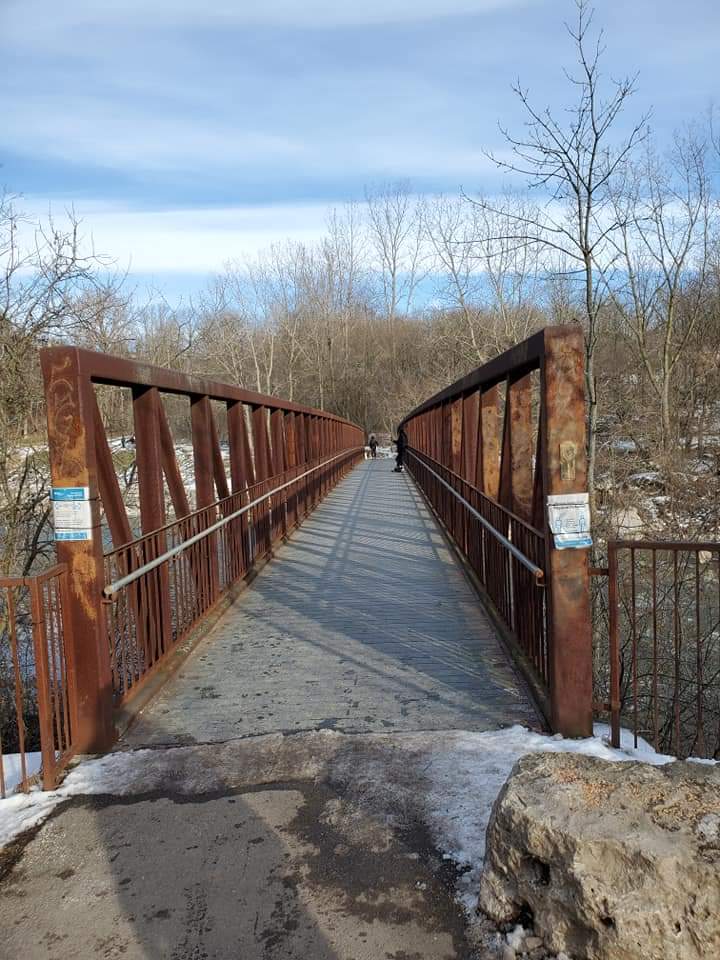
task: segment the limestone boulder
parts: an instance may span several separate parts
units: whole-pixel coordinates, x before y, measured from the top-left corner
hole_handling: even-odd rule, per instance
[[[720,768],[681,761],[660,767],[639,763],[613,763],[572,754],[534,754],[519,760],[497,800],[488,829],[485,866],[480,888],[480,907],[496,922],[529,921],[549,951],[589,960],[695,960],[720,957]]]

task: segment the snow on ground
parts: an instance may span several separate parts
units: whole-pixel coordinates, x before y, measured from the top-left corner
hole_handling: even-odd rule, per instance
[[[378,446],[376,450],[376,459],[383,459],[394,458],[396,454],[396,450],[389,446]],[[371,451],[369,446],[366,445],[364,455],[366,459],[371,459]]]
[[[17,785],[21,782],[22,774],[21,756],[18,752],[11,754],[3,754],[0,758],[0,766],[2,769],[6,793],[9,794],[13,792]],[[26,760],[26,772],[28,777],[31,777],[39,771],[41,766],[41,752],[29,752],[25,754]]]
[[[641,740],[635,751],[631,732],[623,730],[622,747],[619,751],[608,746],[609,728],[605,725],[597,725],[594,738],[573,740],[539,734],[518,726],[491,733],[455,733],[450,750],[435,750],[429,740],[429,765],[425,773],[432,787],[424,800],[426,822],[439,849],[465,871],[458,884],[458,897],[467,910],[474,910],[485,851],[485,836],[493,804],[515,763],[525,754],[541,752],[578,753],[609,761],[638,761],[655,764],[670,763],[674,758],[656,754],[650,745]]]
[[[326,779],[342,785],[349,802],[361,803],[372,813],[399,826],[419,821],[426,825],[438,850],[464,871],[458,885],[458,898],[466,908],[474,909],[485,850],[485,834],[494,801],[517,760],[530,752],[577,752],[609,761],[640,761],[655,764],[670,763],[674,758],[656,754],[644,740],[634,749],[632,733],[623,731],[622,748],[614,751],[607,743],[608,727],[598,724],[594,737],[576,741],[540,734],[519,726],[488,732],[445,731],[384,735],[347,735],[331,731],[292,735],[276,734],[217,744],[112,753],[104,757],[84,761],[70,771],[59,789],[47,794],[39,790],[0,801],[0,848],[23,831],[42,822],[59,803],[71,797],[86,795],[136,795],[165,789],[191,797],[218,790],[300,779]]]

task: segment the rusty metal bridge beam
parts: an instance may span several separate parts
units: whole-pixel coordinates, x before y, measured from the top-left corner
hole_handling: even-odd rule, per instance
[[[547,497],[587,493],[584,379],[584,352],[581,332],[574,326],[548,327],[429,398],[404,419],[412,447],[431,462],[418,461],[415,469],[426,495],[476,573],[505,630],[508,639],[535,688],[550,725],[560,733],[584,737],[592,732],[592,652],[588,549],[558,549],[548,523]],[[506,535],[532,563],[543,566],[545,587],[527,580],[516,559],[502,553],[468,517],[458,518],[458,502],[449,488],[463,493],[502,536]],[[566,470],[560,449],[572,455],[572,471]],[[505,389],[504,420],[500,429],[501,390]]]
[[[570,736],[589,736],[592,732],[592,632],[591,628],[589,554],[587,550],[557,550],[554,545],[545,510],[546,538],[546,569],[550,584],[550,601],[548,605],[549,630],[552,641],[549,647],[550,686],[553,728]],[[587,492],[587,452],[584,371],[584,346],[581,331],[574,325],[555,329],[544,340],[543,362],[540,370],[541,388],[541,426],[544,448],[542,458],[544,496]],[[575,452],[572,476],[561,468],[561,445],[573,443]]]
[[[363,442],[362,429],[330,413],[214,381],[72,347],[53,347],[40,352],[46,389],[49,451],[53,487],[81,488],[85,521],[81,537],[57,541],[57,555],[67,567],[69,587],[65,613],[68,670],[74,695],[71,706],[76,751],[93,752],[107,748],[113,740],[113,704],[126,696],[184,632],[189,621],[203,614],[227,585],[248,571],[258,545],[250,534],[248,515],[242,514],[188,549],[187,569],[179,571],[167,563],[156,564],[146,578],[133,582],[117,615],[102,603],[107,563],[115,578],[133,573],[149,555],[165,556],[168,538],[189,537],[221,514],[236,511],[244,492],[254,485],[254,499],[276,469],[281,475],[325,454],[349,454],[342,460],[345,471]],[[131,389],[143,536],[135,540],[120,490],[109,444],[94,392],[95,383]],[[186,398],[190,405],[196,508],[192,513],[161,398],[164,393]],[[266,538],[260,546],[267,553],[281,521],[274,495],[272,508],[264,500],[253,514],[253,535]],[[232,495],[228,485],[211,401],[226,405]],[[321,482],[312,474],[292,508],[303,516],[320,497]],[[130,659],[120,662],[116,653],[117,630],[125,631]],[[343,472],[331,457],[331,466],[321,471],[323,490]],[[101,521],[103,507],[114,547],[105,554]],[[174,508],[175,520],[166,527],[165,482]],[[275,530],[268,528],[271,508]],[[267,427],[272,420],[272,449]]]
[[[58,561],[66,565],[69,582],[66,633],[66,650],[68,665],[77,694],[72,708],[75,748],[79,754],[104,750],[113,740],[110,652],[106,640],[101,599],[104,578],[97,463],[93,436],[95,399],[91,382],[82,376],[79,354],[73,350],[47,350],[41,352],[41,363],[45,385],[49,438],[49,455],[53,487],[88,487],[91,516],[91,539],[84,541],[61,541],[56,544]]]

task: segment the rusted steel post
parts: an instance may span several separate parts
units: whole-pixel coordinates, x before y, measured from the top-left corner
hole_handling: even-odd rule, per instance
[[[298,458],[298,463],[301,469],[302,473],[310,457],[308,442],[307,416],[303,413],[296,414],[296,435]],[[303,518],[307,515],[308,509],[308,480],[306,478],[301,481],[300,494],[302,501],[302,514]],[[298,501],[298,511],[300,511],[300,504]]]
[[[282,409],[274,409],[270,417],[272,469],[273,476],[281,477],[284,473],[286,460],[285,453],[284,420],[284,413]],[[273,498],[273,533],[275,539],[287,535],[286,493],[284,492]]]
[[[478,464],[477,486],[492,499],[498,499],[500,478],[499,476],[500,458],[499,417],[499,393],[497,385],[481,393],[480,400],[480,438]]]
[[[295,423],[295,413],[291,412],[284,413],[285,423],[284,427],[286,440],[286,466],[290,468],[297,466],[297,447]]]
[[[297,450],[297,463],[301,466],[305,464],[308,458],[306,450],[306,418],[305,414],[300,413],[295,415],[295,430]]]
[[[284,431],[286,443],[286,467],[292,471],[291,476],[295,476],[300,471],[296,471],[297,461],[296,416],[294,412],[285,412],[284,417]],[[298,497],[297,484],[290,489],[287,501],[288,524],[293,528],[297,525],[298,513]]]
[[[215,502],[214,489],[214,470],[212,444],[211,410],[209,397],[196,395],[191,398],[191,424],[196,500],[196,509],[209,508]],[[205,541],[203,560],[207,563],[209,596],[205,598],[208,604],[212,603],[217,595],[219,580],[219,567],[216,534],[211,534]],[[202,526],[208,526],[216,519],[206,513]]]
[[[284,412],[280,409],[274,409],[271,414],[271,431],[273,475],[279,475],[283,473],[285,469],[285,449],[284,426]]]
[[[254,480],[252,460],[248,437],[244,405],[239,401],[232,401],[227,403],[227,416],[230,468],[233,494],[237,494],[252,485]],[[247,513],[239,517],[240,545],[242,552],[241,570],[246,571],[252,565],[252,552]]]
[[[270,464],[266,408],[259,406],[254,406],[252,412],[252,421],[255,463],[255,474],[256,482],[267,479],[270,475]]]
[[[244,407],[240,401],[232,401],[227,403],[227,416],[231,477],[233,494],[243,490],[252,485],[254,481],[252,460],[248,438]]]
[[[590,604],[589,558],[587,549],[556,549],[545,509],[546,565],[549,657],[549,679],[553,730],[567,736],[584,737],[592,734],[592,640]],[[544,354],[541,369],[541,381],[544,452],[543,462],[545,495],[587,493],[587,473],[584,372],[584,346],[580,328],[568,327],[544,330]],[[573,450],[572,469],[567,468],[568,450]]]
[[[510,450],[511,501],[509,505],[515,514],[529,521],[532,513],[533,476],[533,458],[534,450],[532,424],[532,375],[527,375],[518,379],[509,379],[507,400],[509,416]]]
[[[465,480],[471,484],[475,485],[477,471],[478,449],[479,403],[479,391],[475,391],[463,397],[463,413],[462,474]]]
[[[462,471],[462,437],[463,423],[462,419],[463,409],[462,396],[458,396],[449,406],[450,424],[450,458],[449,465],[453,473],[460,475]],[[463,513],[461,505],[456,499],[452,498],[449,527],[455,539],[463,550],[465,550],[465,541],[463,525]],[[453,487],[458,482],[453,480]]]
[[[142,533],[146,534],[163,526],[166,518],[161,453],[162,447],[160,429],[159,410],[160,402],[159,391],[153,387],[133,387],[133,405],[136,453]]]
[[[450,468],[454,473],[459,474],[462,472],[462,435],[463,423],[462,419],[463,409],[463,404],[462,397],[458,397],[450,406],[450,460],[449,464]]]
[[[269,446],[267,416],[267,409],[262,406],[254,406],[252,410],[252,425],[254,460],[256,484],[263,484],[262,488],[257,489],[265,492],[265,484],[272,472]],[[254,532],[256,547],[261,546],[263,551],[269,551],[271,546],[270,513],[267,499],[253,511]]]
[[[91,519],[90,540],[57,541],[58,561],[67,565],[69,584],[66,629],[66,652],[68,673],[72,675],[76,694],[71,713],[76,749],[79,754],[99,752],[109,748],[115,738],[112,716],[112,688],[109,645],[107,641],[101,597],[104,584],[103,553],[97,471],[92,433],[94,429],[92,383],[82,374],[78,350],[72,348],[57,347],[44,350],[40,356],[45,385],[51,479],[54,488],[89,487]]]
[[[164,526],[166,517],[162,463],[162,449],[160,425],[160,414],[161,402],[159,392],[156,387],[134,387],[132,393],[137,467],[142,533],[147,534]],[[146,611],[147,623],[138,622],[138,632],[146,642],[145,653],[151,665],[170,647],[172,626],[171,621],[169,583],[167,565],[158,568],[156,575],[149,579]],[[151,541],[146,541],[153,554],[143,558],[144,563],[163,553],[167,547],[166,536],[160,534]]]

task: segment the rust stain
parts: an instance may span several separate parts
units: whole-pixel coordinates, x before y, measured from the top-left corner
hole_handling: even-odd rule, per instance
[[[95,593],[95,588],[97,581],[95,558],[85,545],[77,544],[70,561],[70,582],[72,592],[79,602],[86,617],[94,623],[97,619],[97,597]]]

